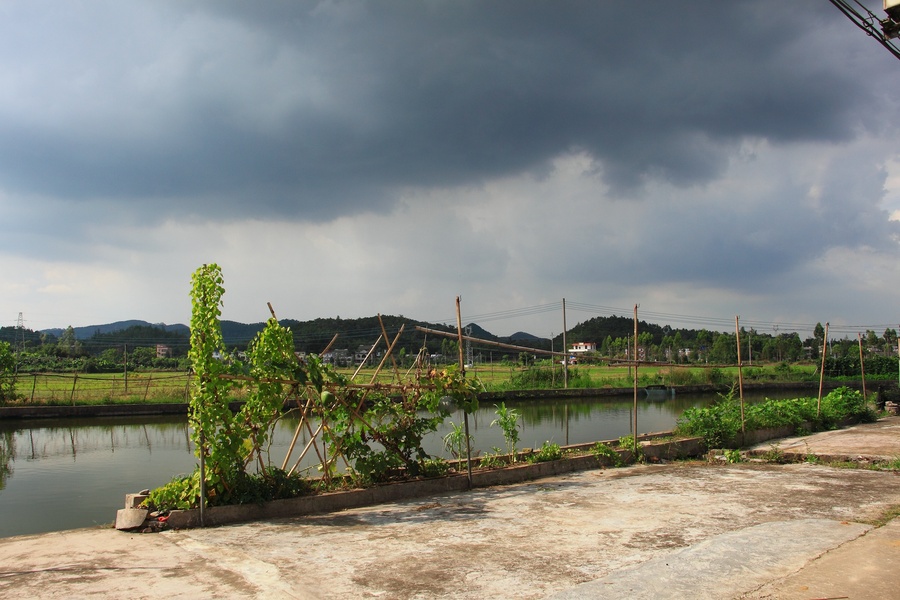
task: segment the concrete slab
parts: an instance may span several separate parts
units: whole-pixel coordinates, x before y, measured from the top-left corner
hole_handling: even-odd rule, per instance
[[[596,580],[547,597],[552,600],[613,599],[627,598],[637,600],[679,599],[690,598],[694,600],[737,597],[748,590],[756,589],[776,579],[792,575],[812,560],[829,551],[866,533],[872,526],[855,523],[818,519],[802,519],[794,521],[771,522],[719,535],[689,547],[652,559],[632,568],[623,569]]]
[[[841,546],[823,555],[789,576],[769,583],[752,592],[739,596],[743,600],[807,600],[811,598],[877,598],[881,599],[896,598],[900,594],[897,571],[900,564],[900,520],[895,520],[882,527],[870,531],[852,543]]]
[[[810,435],[769,441],[753,446],[750,451],[764,452],[770,449],[774,443],[784,454],[799,458],[811,454],[826,460],[838,461],[842,460],[853,461],[859,460],[878,461],[886,461],[900,458],[900,417],[891,416],[872,423],[862,424],[842,429],[814,433]]]

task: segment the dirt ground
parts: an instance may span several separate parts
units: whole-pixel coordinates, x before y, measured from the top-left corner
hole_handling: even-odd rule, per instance
[[[578,598],[635,597],[781,598],[789,578],[831,552],[900,528],[873,528],[900,506],[900,477],[896,472],[837,468],[813,464],[711,464],[695,462],[588,471],[501,488],[488,488],[323,515],[151,535],[129,534],[112,530],[82,530],[0,540],[0,596],[39,598],[103,597],[158,598],[220,597],[265,598]],[[885,542],[890,556],[900,556],[900,532],[896,541]]]

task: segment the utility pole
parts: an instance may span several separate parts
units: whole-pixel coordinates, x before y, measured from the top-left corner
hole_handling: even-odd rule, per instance
[[[21,360],[21,353],[23,353],[25,348],[24,325],[23,313],[19,311],[17,320],[15,340],[15,351],[16,357],[14,374],[17,378],[19,364]]]

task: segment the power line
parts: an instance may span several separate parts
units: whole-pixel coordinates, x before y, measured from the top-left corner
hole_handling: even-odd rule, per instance
[[[895,57],[900,59],[900,48],[891,40],[900,34],[900,7],[886,8],[889,16],[885,19],[881,19],[857,0],[852,3],[859,7],[859,12],[851,3],[844,0],[828,0],[837,8],[852,22],[869,36],[873,38],[884,47]]]

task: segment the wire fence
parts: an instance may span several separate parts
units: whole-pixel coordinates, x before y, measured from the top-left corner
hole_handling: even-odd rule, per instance
[[[193,375],[186,373],[150,372],[136,372],[126,374],[37,373],[29,374],[19,374],[16,379],[16,391],[20,397],[34,403],[61,404],[70,404],[107,402],[111,403],[124,402],[187,402],[189,398],[190,384]]]

